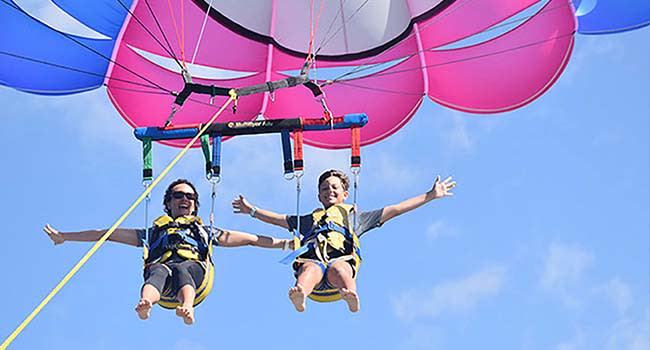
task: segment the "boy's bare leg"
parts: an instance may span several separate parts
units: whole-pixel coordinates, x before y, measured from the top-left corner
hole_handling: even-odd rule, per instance
[[[351,265],[346,261],[340,260],[329,266],[327,278],[335,287],[339,288],[342,299],[346,302],[350,311],[355,312],[359,311],[360,305],[360,301],[357,293],[356,292],[356,283],[353,277],[353,271]]]
[[[182,305],[176,307],[176,315],[183,318],[184,324],[190,325],[194,323],[194,303],[196,292],[193,286],[188,284],[183,286],[179,291],[177,297],[178,300]]]
[[[141,294],[141,298],[137,305],[135,309],[140,319],[145,320],[149,317],[152,306],[160,300],[160,294],[158,290],[154,286],[149,284],[145,284],[142,288]]]
[[[317,265],[310,262],[306,262],[300,268],[295,286],[291,288],[288,293],[289,298],[297,311],[302,313],[305,309],[305,302],[306,298],[313,290],[317,283],[319,283],[323,276],[321,268]]]

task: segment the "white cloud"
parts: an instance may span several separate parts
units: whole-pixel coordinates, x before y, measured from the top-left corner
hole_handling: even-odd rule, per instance
[[[646,310],[644,318],[636,320],[631,318],[624,318],[615,323],[612,328],[611,333],[608,338],[606,350],[645,350],[650,349],[650,310]]]
[[[458,234],[458,230],[455,228],[450,226],[443,220],[437,220],[429,225],[426,230],[426,236],[428,239],[433,240],[443,237],[455,236]]]
[[[414,169],[414,167],[405,162],[403,158],[394,157],[392,153],[380,153],[373,156],[372,164],[367,167],[373,169],[373,173],[379,176],[373,176],[373,188],[382,188],[389,191],[396,191],[401,193],[412,186],[412,184],[419,184],[422,179],[419,169]]]
[[[467,127],[468,119],[466,115],[462,115],[458,112],[454,112],[452,116],[452,124],[449,131],[446,136],[446,140],[448,144],[449,149],[455,150],[466,151],[471,151],[473,147],[474,142],[470,135]]]
[[[443,312],[458,312],[467,311],[473,308],[483,299],[497,295],[501,290],[506,271],[504,266],[489,266],[474,274],[459,279],[441,283],[426,291],[420,290],[405,291],[392,301],[395,314],[401,319],[410,319],[421,316],[434,317]]]
[[[570,62],[562,76],[561,81],[571,86],[576,78],[583,74],[582,70],[587,66],[589,61],[595,59],[599,56],[608,55],[622,55],[623,47],[610,37],[604,36],[586,36],[582,35],[576,49],[574,49]]]
[[[619,279],[615,278],[610,280],[605,284],[595,289],[598,294],[604,294],[613,304],[620,315],[625,314],[630,308],[632,304],[633,300],[631,289],[628,285]]]
[[[107,145],[111,148],[117,148],[116,151],[133,161],[139,161],[141,158],[141,143],[133,135],[133,130],[115,110],[108,100],[104,89],[100,89],[91,93],[87,93],[79,95],[73,101],[63,100],[57,102],[61,110],[71,114],[75,120],[71,120],[73,128],[77,127],[79,136],[86,146],[93,149]]]
[[[208,348],[209,347],[205,344],[199,343],[193,340],[191,340],[184,338],[185,339],[180,339],[176,341],[174,345],[174,349],[181,350],[207,350]]]
[[[435,328],[419,326],[421,327],[416,327],[410,330],[410,333],[400,346],[399,349],[410,350],[415,350],[420,349],[424,350],[445,349],[444,342],[444,333],[440,330]]]
[[[541,286],[545,289],[560,296],[567,304],[573,304],[577,301],[572,295],[582,278],[585,270],[592,265],[594,258],[592,254],[575,245],[568,245],[557,243],[552,243],[545,258],[544,267],[540,280]]]
[[[574,336],[570,339],[561,343],[556,346],[556,350],[581,350],[586,349],[586,341],[585,336],[583,331],[578,330]]]

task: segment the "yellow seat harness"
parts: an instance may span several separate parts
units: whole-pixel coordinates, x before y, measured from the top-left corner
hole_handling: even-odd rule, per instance
[[[326,267],[337,261],[342,260],[350,261],[353,268],[353,278],[357,279],[356,274],[361,262],[359,240],[353,229],[352,219],[354,212],[354,206],[346,204],[337,204],[325,209],[317,209],[312,214],[313,228],[299,240],[294,240],[294,249],[306,252],[294,259],[296,263],[309,262],[317,263],[321,268]],[[339,300],[341,296],[338,289],[326,283],[320,283],[308,297],[314,301],[327,302]],[[300,257],[313,251],[318,260]],[[334,258],[329,257],[333,253],[337,253]]]
[[[203,224],[200,218],[196,216],[184,216],[174,219],[167,215],[163,215],[155,220],[152,234],[143,245],[144,249],[143,256],[145,268],[152,264],[166,262],[175,253],[182,258],[199,262],[204,270],[204,277],[201,283],[196,289],[195,306],[204,300],[212,289],[214,278],[214,267],[211,259],[212,251],[212,236],[203,228]],[[173,309],[180,305],[174,296],[169,296],[163,291],[159,303],[163,308]],[[149,241],[151,237],[156,237],[154,242]]]

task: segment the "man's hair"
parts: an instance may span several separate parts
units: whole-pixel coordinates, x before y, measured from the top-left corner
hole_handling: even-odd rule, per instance
[[[176,185],[182,184],[186,184],[191,187],[195,194],[195,201],[194,199],[195,208],[194,212],[190,215],[197,215],[199,206],[199,194],[195,187],[189,180],[185,179],[177,179],[168,186],[165,192],[163,202],[164,210],[167,215],[171,216],[171,210],[168,208],[167,204],[171,201],[172,197],[173,189]]]
[[[347,175],[343,172],[339,170],[333,169],[331,169],[326,171],[319,176],[318,185],[318,190],[320,190],[320,185],[328,178],[334,176],[334,177],[338,177],[341,181],[342,184],[345,191],[347,191],[349,187],[349,180]]]

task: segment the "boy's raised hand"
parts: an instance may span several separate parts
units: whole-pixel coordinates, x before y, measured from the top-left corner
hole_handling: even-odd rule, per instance
[[[250,214],[251,210],[254,207],[240,194],[239,196],[234,199],[233,198],[232,204],[234,214],[235,213]]]
[[[451,176],[447,177],[444,181],[440,181],[441,179],[440,175],[438,175],[435,180],[431,192],[433,193],[434,199],[449,196],[453,196],[453,193],[450,191],[456,186],[456,182],[452,180]]]

